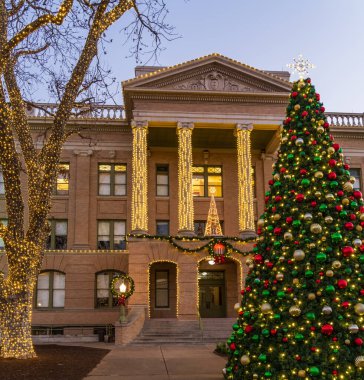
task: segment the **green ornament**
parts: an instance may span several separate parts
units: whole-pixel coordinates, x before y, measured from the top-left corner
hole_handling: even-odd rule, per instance
[[[232,367],[227,367],[226,370],[227,373],[231,373],[233,369]]]
[[[338,315],[337,319],[338,317],[338,320],[342,320],[345,318],[341,315]]]
[[[253,252],[258,252],[259,250],[259,248],[258,247],[254,247],[253,250]]]
[[[318,376],[320,375],[320,371],[318,367],[311,367],[309,370],[311,376]]]
[[[259,339],[259,335],[255,334],[252,336],[252,341],[255,342],[259,342],[260,338]]]
[[[325,212],[327,210],[328,206],[325,204],[321,204],[319,207],[320,212]]]
[[[251,314],[249,311],[247,311],[243,313],[243,317],[245,318],[249,318]]]
[[[293,277],[297,276],[298,272],[297,270],[292,270],[291,274]]]
[[[281,299],[285,298],[285,292],[283,291],[279,291],[277,292],[277,296],[280,300]]]
[[[239,350],[235,350],[234,352],[234,356],[240,356],[240,354]]]
[[[337,349],[333,349],[333,350],[334,353],[338,353],[340,351]]]
[[[274,314],[273,318],[276,320],[279,320],[281,317],[281,315],[279,314]]]
[[[280,187],[281,186],[281,182],[280,181],[276,181],[273,186],[276,187]]]
[[[275,241],[273,244],[274,247],[277,248],[281,246],[281,242],[279,241]]]
[[[287,159],[290,161],[292,161],[294,158],[294,154],[291,154],[291,153],[287,155]]]
[[[333,242],[338,242],[342,240],[343,239],[342,235],[338,232],[333,233],[331,236],[331,240],[332,238]]]
[[[353,200],[350,204],[351,209],[356,209],[358,207],[358,203],[354,201]]]
[[[260,284],[260,282],[261,282],[259,278],[255,278],[257,279],[254,279],[254,284]]]
[[[325,253],[321,252],[320,252],[316,255],[316,259],[318,262],[322,262],[326,261],[327,255]]]
[[[295,220],[292,222],[292,226],[295,228],[299,228],[301,225],[301,221],[299,220]]]
[[[264,329],[262,330],[262,334],[264,337],[268,337],[270,334],[269,330],[268,329]]]
[[[306,318],[311,321],[315,320],[316,316],[315,313],[311,312],[307,312],[309,313],[306,313]]]
[[[305,157],[306,155],[307,154],[303,151],[302,151],[299,153],[300,157]]]
[[[327,285],[325,289],[326,293],[331,294],[335,293],[335,287],[332,285]]]
[[[364,255],[360,255],[359,257],[359,261],[360,263],[364,263]]]
[[[312,270],[306,270],[305,272],[305,276],[306,278],[310,278],[313,277],[314,274]]]
[[[271,225],[267,226],[267,230],[268,232],[272,232],[273,231],[273,227],[274,226]]]
[[[260,354],[258,358],[258,360],[265,363],[267,359],[267,356],[264,354]]]
[[[347,217],[347,212],[348,211],[342,210],[339,215],[340,215],[341,218],[343,218]]]
[[[239,328],[237,331],[237,334],[240,338],[244,333],[243,329]]]
[[[306,187],[310,185],[310,181],[309,180],[305,178],[306,179],[302,179],[301,184],[301,185]]]
[[[304,335],[299,333],[296,333],[294,337],[296,341],[300,341],[304,340]]]
[[[235,323],[234,325],[233,323],[233,330],[236,331],[239,329],[239,325]]]
[[[346,275],[347,274],[351,274],[352,273],[352,269],[349,267],[348,266],[345,270]]]
[[[269,378],[273,375],[272,374],[270,371],[266,371],[264,375],[265,375],[265,377]]]
[[[263,290],[262,295],[264,297],[266,297],[270,295],[270,291],[268,290]]]
[[[337,188],[339,184],[338,183],[337,181],[331,181],[330,184],[329,183],[331,189],[333,189]]]
[[[315,163],[320,162],[321,162],[321,157],[319,156],[315,156],[314,158],[314,162],[317,162]]]

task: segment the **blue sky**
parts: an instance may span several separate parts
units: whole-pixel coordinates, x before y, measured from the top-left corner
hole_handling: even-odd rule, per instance
[[[170,12],[169,21],[176,27],[176,31],[182,38],[164,44],[165,50],[159,55],[159,63],[164,66],[169,66],[215,52],[222,54],[260,69],[275,70],[286,69],[286,64],[301,53],[317,66],[310,75],[328,111],[357,112],[364,112],[364,29],[363,25],[364,15],[364,0],[358,0],[181,0],[167,0]],[[114,39],[107,56],[107,61],[118,81],[134,77],[135,58],[125,58],[128,54],[128,46],[123,44],[124,36],[119,31],[125,22],[121,20],[117,25],[113,26],[109,33]],[[116,99],[121,102],[121,94]]]

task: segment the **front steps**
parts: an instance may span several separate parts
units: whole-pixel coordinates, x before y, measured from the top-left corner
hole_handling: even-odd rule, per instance
[[[216,343],[225,342],[232,332],[232,326],[236,319],[234,318],[205,318],[200,321],[195,321],[172,319],[151,319],[145,321],[142,331],[131,343],[133,345],[150,345],[173,344],[193,344]]]

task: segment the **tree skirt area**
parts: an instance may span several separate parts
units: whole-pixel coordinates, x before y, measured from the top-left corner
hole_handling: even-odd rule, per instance
[[[25,380],[29,379],[34,380],[82,380],[102,359],[110,350],[104,349],[74,346],[43,345],[35,347],[38,357],[34,359],[21,360],[7,359],[0,359],[0,379],[9,380]]]

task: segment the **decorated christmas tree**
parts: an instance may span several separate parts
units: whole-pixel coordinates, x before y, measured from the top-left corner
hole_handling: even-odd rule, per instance
[[[364,247],[363,243],[364,205],[361,192],[353,189],[354,178],[350,177],[349,166],[344,163],[342,149],[333,140],[320,98],[309,79],[302,79],[294,83],[281,134],[281,144],[265,200],[265,211],[258,222],[258,239],[253,251],[253,256],[248,261],[249,271],[242,294],[241,306],[236,308],[239,316],[228,341],[229,351],[228,363],[223,371],[226,379],[242,380],[247,379],[364,379]]]
[[[210,202],[210,206],[207,219],[205,231],[205,236],[222,236],[222,232],[221,225],[220,225],[218,213],[214,196],[214,194],[216,191],[215,187],[210,189],[211,198]]]

